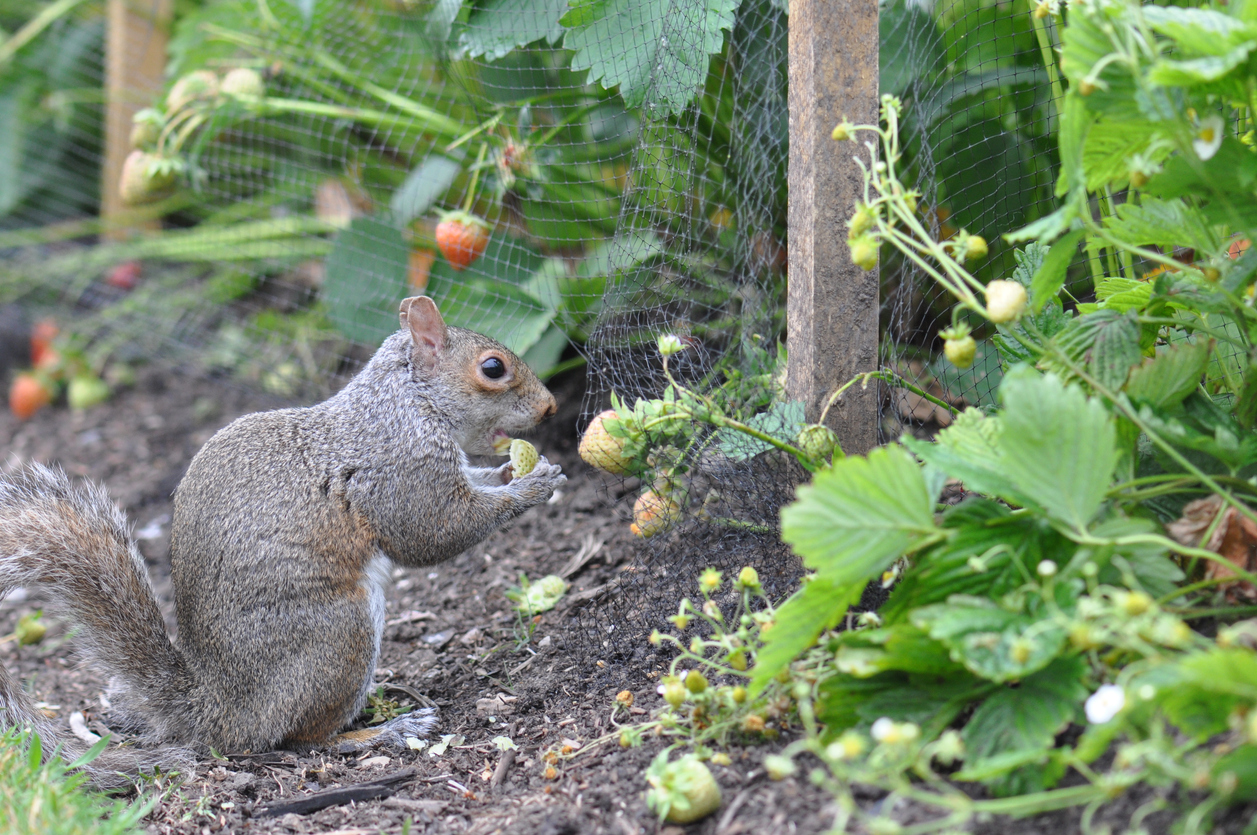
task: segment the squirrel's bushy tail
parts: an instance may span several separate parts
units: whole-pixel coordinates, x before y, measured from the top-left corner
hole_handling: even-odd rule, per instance
[[[103,489],[93,485],[75,486],[63,472],[32,463],[0,478],[0,597],[18,586],[38,586],[46,591],[50,604],[80,627],[78,641],[87,661],[110,677],[110,696],[120,710],[143,725],[153,741],[189,740],[191,679],[181,656],[168,637],[143,560],[131,542],[124,515],[112,503]],[[61,744],[66,753],[82,751],[76,740],[66,738],[35,707],[21,687],[0,664],[0,726],[29,726],[39,732],[46,752]],[[190,752],[176,749],[143,750],[111,749],[87,768],[100,783],[112,771],[134,772],[149,767],[176,768],[190,761]]]

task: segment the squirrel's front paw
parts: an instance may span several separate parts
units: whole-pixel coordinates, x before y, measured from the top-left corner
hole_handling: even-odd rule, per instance
[[[557,488],[567,480],[559,465],[550,464],[544,456],[539,456],[536,464],[530,472],[511,481],[510,486],[518,490],[529,504],[537,504],[548,500]]]

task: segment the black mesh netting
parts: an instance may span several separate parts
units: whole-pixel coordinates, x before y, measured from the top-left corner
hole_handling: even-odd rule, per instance
[[[422,291],[436,300],[447,320],[500,338],[545,376],[587,362],[586,419],[607,406],[611,392],[628,401],[661,396],[666,385],[655,339],[673,332],[688,345],[670,366],[677,379],[697,389],[733,391],[729,408],[766,430],[792,435],[801,417],[785,403],[782,348],[787,272],[787,12],[784,0],[659,0],[570,4],[565,0],[209,0],[171,5],[160,0],[132,3],[132,29],[168,30],[166,80],[160,91],[114,92],[139,112],[128,170],[104,160],[105,3],[56,3],[39,13],[14,0],[1,0],[0,73],[0,304],[18,303],[28,321],[52,314],[91,370],[104,376],[137,359],[175,361],[292,398],[312,400],[343,383],[396,324],[397,300]],[[1051,15],[1036,24],[1026,3],[888,1],[881,8],[881,88],[905,102],[906,166],[932,230],[945,237],[962,227],[992,242],[980,278],[1007,277],[1015,262],[999,238],[1052,206],[1055,168],[1053,81],[1043,62],[1059,41]],[[770,594],[788,592],[800,569],[778,537],[778,512],[806,473],[776,454],[697,426],[683,456],[683,522],[638,544],[637,563],[616,592],[579,613],[594,648],[636,640],[675,608],[703,567],[758,566]],[[937,331],[949,322],[951,301],[887,250],[882,265],[883,365],[953,405],[988,405],[1000,375],[997,355],[985,340],[973,369],[959,373],[942,361]],[[883,389],[881,438],[946,426],[948,412],[902,389]],[[440,247],[438,226],[460,210],[484,222],[488,246],[463,270]],[[629,481],[608,487],[608,501],[628,526],[634,499],[651,485]],[[101,214],[101,198],[128,176],[129,207]]]

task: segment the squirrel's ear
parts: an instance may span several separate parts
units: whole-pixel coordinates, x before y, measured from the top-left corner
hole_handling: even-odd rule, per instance
[[[425,296],[405,298],[400,304],[400,322],[402,327],[408,329],[412,338],[414,356],[417,362],[430,370],[436,366],[445,346],[447,332],[445,323],[433,300]]]

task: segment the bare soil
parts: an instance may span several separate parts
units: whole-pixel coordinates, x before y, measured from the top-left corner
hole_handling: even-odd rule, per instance
[[[607,656],[600,657],[582,607],[604,607],[618,577],[638,570],[633,539],[610,503],[620,488],[589,470],[575,454],[583,378],[577,373],[553,384],[561,413],[534,439],[543,453],[563,465],[570,481],[552,503],[532,510],[467,553],[434,569],[397,569],[389,597],[378,682],[421,692],[440,708],[439,735],[453,735],[444,753],[372,751],[360,754],[271,752],[203,761],[184,781],[163,783],[168,790],[147,821],[153,833],[398,833],[456,833],[521,833],[525,835],[815,833],[828,831],[835,815],[829,797],[802,777],[769,782],[761,765],[763,747],[730,747],[731,765],[712,767],[725,799],[718,813],[686,829],[660,824],[644,804],[644,769],[663,744],[659,739],[626,751],[612,741],[614,696],[623,689],[634,693],[634,719],[641,719],[662,703],[655,691],[665,661],[648,651],[625,652],[607,639]],[[212,433],[242,413],[284,405],[262,395],[171,369],[149,369],[107,403],[82,414],[50,406],[25,423],[0,413],[0,459],[8,466],[26,459],[58,464],[73,475],[104,483],[132,519],[173,635],[175,628],[167,562],[171,495],[191,457]],[[75,665],[67,630],[54,622],[45,641],[32,647],[0,643],[0,661],[23,679],[51,714],[62,719],[79,710],[101,731],[103,681],[95,671]],[[523,571],[532,577],[565,572],[573,585],[564,602],[533,624],[520,621],[504,595]],[[309,813],[264,814],[268,808],[340,786],[382,796],[343,803]],[[1080,832],[1077,810],[1015,823],[1015,832],[1048,834]],[[29,590],[0,601],[0,635],[8,634],[20,616],[41,606],[37,590]],[[1098,818],[1122,831],[1134,810],[1153,794],[1115,800]],[[887,811],[907,825],[925,819],[925,810],[905,805]],[[1008,821],[974,821],[974,832],[1006,832]],[[1150,832],[1164,831],[1168,817],[1163,812],[1144,821]],[[492,741],[507,736],[520,748],[507,756]],[[1227,831],[1240,832],[1247,817],[1227,822]],[[885,801],[872,791],[861,800],[873,806]],[[409,701],[402,690],[386,694]]]

